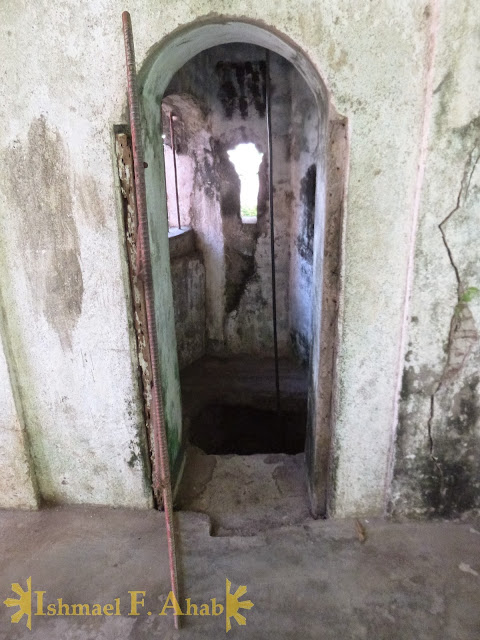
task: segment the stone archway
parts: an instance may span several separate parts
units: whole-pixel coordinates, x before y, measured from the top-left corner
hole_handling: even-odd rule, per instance
[[[158,152],[161,148],[161,111],[159,106],[165,90],[176,71],[199,52],[216,45],[239,42],[254,44],[277,53],[293,64],[308,85],[315,99],[319,118],[319,150],[315,170],[311,174],[315,183],[313,209],[314,226],[313,249],[313,296],[312,341],[310,351],[307,436],[306,447],[308,484],[312,514],[316,516],[328,513],[329,481],[335,398],[335,357],[339,296],[339,275],[342,250],[343,204],[346,171],[347,131],[345,119],[336,115],[327,89],[319,73],[305,55],[289,41],[272,31],[253,23],[226,20],[215,22],[195,23],[171,35],[155,47],[139,73],[145,126],[144,133],[145,159],[148,164],[146,175],[147,200],[156,304],[156,321],[159,338],[164,400],[169,451],[173,468],[180,469],[182,452],[181,406],[170,272],[163,154]]]

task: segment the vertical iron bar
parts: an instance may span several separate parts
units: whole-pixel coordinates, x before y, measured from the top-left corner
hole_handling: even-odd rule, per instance
[[[280,416],[280,394],[279,371],[278,346],[277,325],[276,290],[275,251],[274,222],[273,187],[272,135],[271,118],[271,97],[270,74],[270,52],[266,48],[266,115],[268,146],[269,184],[270,235],[271,251],[272,306],[275,371],[276,403],[276,408],[278,416]]]
[[[129,107],[134,165],[136,198],[138,221],[138,241],[137,254],[139,273],[144,283],[147,326],[150,349],[153,388],[152,389],[151,416],[155,452],[154,467],[154,489],[157,495],[162,492],[165,515],[169,561],[171,588],[178,602],[178,586],[171,486],[163,402],[161,394],[161,378],[158,359],[158,344],[155,323],[152,272],[148,231],[143,147],[141,137],[140,117],[133,38],[130,14],[126,10],[122,15],[123,30],[125,43]],[[175,629],[179,626],[178,616],[174,615]]]
[[[174,175],[175,184],[176,200],[177,215],[178,223],[178,227],[180,231],[181,225],[179,205],[177,172],[176,155],[175,139],[173,123],[173,114],[170,110],[169,120],[170,124],[170,131],[172,150],[173,155]]]

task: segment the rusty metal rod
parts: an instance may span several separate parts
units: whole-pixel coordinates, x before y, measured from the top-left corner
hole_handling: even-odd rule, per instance
[[[173,122],[174,116],[171,110],[169,117],[171,142],[173,158],[174,174],[177,213],[178,225],[179,231],[181,228],[180,211],[179,206],[178,185],[176,155],[175,137],[174,130]]]
[[[123,30],[125,43],[130,119],[134,165],[136,200],[138,220],[138,232],[137,263],[140,276],[144,282],[147,325],[152,371],[152,389],[151,420],[154,444],[154,491],[158,497],[162,493],[165,515],[170,573],[171,589],[178,601],[178,585],[175,544],[172,497],[163,401],[161,393],[162,385],[158,357],[158,344],[155,323],[154,301],[152,271],[148,230],[143,148],[141,136],[140,116],[133,37],[130,14],[126,11],[122,13]],[[175,629],[179,627],[178,616],[174,615]]]
[[[280,393],[279,370],[277,323],[276,288],[275,251],[274,218],[273,185],[273,165],[271,113],[271,95],[270,72],[270,52],[266,48],[266,77],[265,81],[266,107],[266,121],[267,127],[268,149],[269,185],[270,234],[271,254],[272,305],[275,370],[276,408],[278,417],[280,415]]]

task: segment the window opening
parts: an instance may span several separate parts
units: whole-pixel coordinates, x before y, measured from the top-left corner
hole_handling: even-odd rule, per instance
[[[257,215],[257,206],[259,187],[259,168],[263,157],[263,153],[259,152],[254,143],[243,143],[237,145],[235,148],[228,151],[229,158],[233,165],[240,179],[241,186],[240,195],[241,215],[243,222],[252,222],[256,221]]]

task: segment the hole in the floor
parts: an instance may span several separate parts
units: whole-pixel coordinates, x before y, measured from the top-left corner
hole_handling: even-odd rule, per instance
[[[190,442],[201,449],[206,453],[218,455],[227,454],[247,455],[259,453],[279,453],[296,454],[303,451],[305,443],[306,411],[282,411],[279,419],[275,411],[254,408],[245,406],[225,405],[214,404],[206,407],[192,421],[190,435]]]

